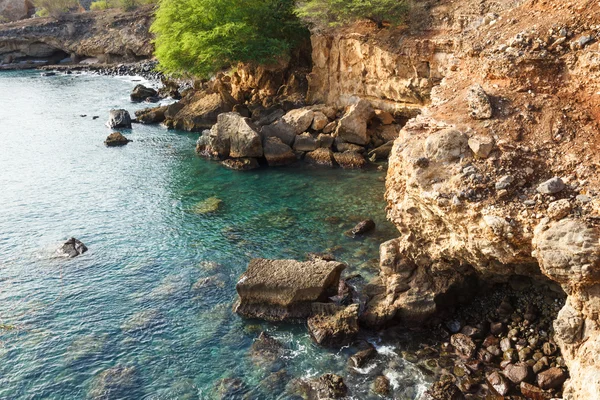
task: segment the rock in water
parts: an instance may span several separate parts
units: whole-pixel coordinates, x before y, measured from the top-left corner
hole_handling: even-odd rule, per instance
[[[357,235],[362,235],[367,233],[375,229],[376,226],[374,221],[370,219],[369,219],[359,222],[349,233],[354,236]]]
[[[451,336],[451,343],[455,350],[458,355],[464,359],[468,359],[472,358],[475,354],[476,346],[472,339],[462,333],[458,333]]]
[[[467,98],[470,114],[473,119],[488,119],[492,117],[492,106],[488,96],[480,84],[475,84],[469,88],[469,92]]]
[[[323,148],[319,148],[310,152],[305,155],[305,160],[307,163],[332,167],[333,165],[333,152],[329,149]]]
[[[379,375],[375,380],[373,384],[372,390],[376,393],[384,396],[389,395],[390,389],[390,382],[388,378],[382,375]]]
[[[265,141],[271,137],[276,137],[280,139],[283,143],[291,147],[294,143],[296,136],[296,132],[294,127],[283,120],[281,118],[272,124],[261,127],[261,135]]]
[[[376,114],[369,102],[365,100],[359,100],[358,102],[350,107],[342,119],[340,119],[336,132],[339,138],[347,142],[363,146],[369,143],[370,139],[370,135],[367,129],[367,122]]]
[[[196,214],[206,214],[213,213],[219,210],[222,204],[222,200],[215,197],[210,197],[198,203],[194,206],[193,211]]]
[[[222,161],[222,165],[230,169],[241,171],[246,171],[259,168],[260,166],[258,162],[255,158],[237,158],[235,159],[229,159]]]
[[[70,258],[72,258],[84,253],[89,249],[82,242],[75,238],[70,238],[65,242],[59,250]]]
[[[157,91],[151,88],[145,87],[144,85],[138,84],[133,90],[130,96],[132,102],[141,102],[147,99],[148,98],[154,97],[157,95]]]
[[[139,387],[139,381],[136,372],[135,367],[130,367],[116,366],[100,373],[94,380],[88,394],[88,398],[96,400],[124,398],[131,395],[133,391]]]
[[[464,395],[456,385],[449,379],[445,379],[443,377],[438,381],[436,382],[428,389],[423,398],[427,400],[463,400],[465,399]]]
[[[267,162],[270,167],[275,166],[280,166],[287,165],[293,163],[297,161],[296,157],[294,153],[290,147],[284,143],[277,137],[269,137],[265,139],[263,149],[265,158]]]
[[[123,135],[119,132],[114,132],[109,135],[105,141],[104,144],[109,147],[123,146],[132,141],[128,139]]]
[[[239,298],[234,307],[234,311],[247,318],[257,318],[274,321],[305,319],[312,314],[313,303],[326,301],[328,297],[336,293],[341,273],[346,265],[339,262],[330,262],[319,260],[303,262],[292,260],[280,260],[252,259],[249,264],[247,270],[240,278],[236,286]]]
[[[353,151],[346,151],[342,153],[337,152],[333,154],[336,163],[341,167],[345,169],[357,169],[362,168],[366,166],[366,161],[362,155],[357,152]]]
[[[132,123],[130,115],[128,111],[123,109],[117,109],[113,110],[110,110],[109,117],[107,124],[108,127],[112,129],[121,128],[131,129]]]
[[[344,308],[340,309],[336,312],[330,315],[316,315],[308,319],[308,329],[313,339],[320,345],[328,347],[340,347],[351,343],[358,332],[358,304],[354,304]]]
[[[340,376],[333,374],[326,374],[316,379],[315,379],[310,382],[310,392],[309,399],[337,399],[346,396],[348,389],[343,380]]]

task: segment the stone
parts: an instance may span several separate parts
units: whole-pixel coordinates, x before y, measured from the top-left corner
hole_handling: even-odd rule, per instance
[[[495,371],[488,375],[487,375],[486,379],[488,383],[499,396],[505,396],[509,392],[510,388],[509,382],[497,371]]]
[[[373,392],[384,396],[388,395],[390,392],[391,387],[390,386],[390,382],[388,378],[382,375],[378,375],[380,376],[377,376],[373,384],[372,389]]]
[[[240,278],[236,286],[239,298],[234,307],[234,311],[247,318],[256,318],[274,321],[301,319],[307,318],[312,315],[313,303],[326,301],[329,296],[336,294],[341,273],[346,266],[342,263],[333,261],[329,262],[320,260],[303,262],[292,260],[280,260],[252,259],[246,271]]]
[[[356,353],[349,358],[348,363],[349,366],[355,368],[362,368],[377,355],[377,352],[373,346],[369,344],[367,348]]]
[[[282,118],[284,122],[290,125],[295,129],[295,133],[298,135],[306,131],[310,128],[314,118],[314,113],[311,109],[301,108],[288,111]]]
[[[478,84],[474,84],[469,88],[467,97],[467,101],[471,118],[479,120],[491,118],[493,113],[492,110],[492,106],[489,98],[482,86]]]
[[[270,125],[266,125],[261,128],[261,134],[264,140],[270,137],[275,137],[279,138],[282,142],[288,146],[293,146],[296,136],[296,132],[294,127],[281,119],[280,119]]]
[[[526,364],[508,364],[504,369],[504,375],[511,381],[516,384],[518,384],[528,379],[530,375],[530,367]]]
[[[558,177],[554,177],[540,184],[537,188],[537,192],[543,194],[549,194],[549,195],[558,193],[565,189],[565,185],[561,178]]]
[[[211,197],[197,203],[192,210],[194,214],[200,215],[213,213],[217,211],[221,208],[222,204],[222,200],[216,197]]]
[[[222,161],[222,165],[230,169],[240,171],[246,171],[256,169],[260,167],[260,166],[256,158],[237,158],[235,159],[229,159]]]
[[[500,178],[495,184],[495,189],[497,190],[501,190],[510,188],[510,187],[514,181],[514,177],[510,175],[505,175]]]
[[[506,331],[506,326],[501,322],[492,322],[490,325],[490,333],[492,333],[494,335],[498,336],[502,334]]]
[[[425,154],[430,161],[446,162],[453,161],[462,157],[468,149],[468,137],[463,133],[454,129],[445,129],[428,136],[425,142]]]
[[[451,343],[454,348],[457,355],[464,359],[469,359],[474,357],[476,349],[476,346],[472,339],[462,333],[458,333],[451,336]]]
[[[75,257],[81,255],[89,249],[81,241],[77,239],[72,237],[65,242],[59,249],[58,251],[63,254],[70,258],[74,258]]]
[[[452,381],[449,377],[444,376],[437,381],[428,389],[423,397],[424,400],[464,400],[465,398],[464,394],[460,390]]]
[[[144,101],[148,98],[154,97],[157,95],[157,91],[152,88],[145,87],[144,85],[139,84],[134,87],[130,95],[131,101],[136,102],[140,102]]]
[[[368,152],[368,156],[370,160],[373,156],[375,160],[384,160],[388,158],[392,150],[394,142],[390,141]]]
[[[552,394],[544,391],[538,387],[531,384],[525,382],[521,382],[519,388],[522,395],[528,399],[535,400],[549,400],[553,397]]]
[[[323,148],[319,148],[306,154],[304,160],[311,164],[321,165],[326,166],[333,167],[334,163],[333,152],[329,149]]]
[[[159,107],[151,108],[139,110],[135,112],[136,118],[140,123],[145,124],[155,124],[163,122],[165,119],[165,112],[169,106],[163,106]]]
[[[494,145],[494,141],[492,137],[479,136],[475,136],[468,139],[468,145],[474,154],[476,158],[484,159],[487,158],[493,149]]]
[[[379,120],[382,125],[390,125],[394,123],[395,119],[391,113],[382,110],[376,109],[375,111],[374,109],[375,115],[375,117]]]
[[[374,114],[374,110],[369,102],[361,99],[354,104],[350,106],[345,114],[339,121],[336,131],[336,135],[343,140],[350,143],[357,144],[362,146],[367,145],[370,141],[370,135],[367,129],[367,124]]]
[[[335,131],[337,127],[337,121],[334,121],[329,123],[323,128],[322,132],[326,134],[329,134]]]
[[[345,151],[350,151],[360,153],[364,152],[364,148],[365,147],[354,144],[346,142],[342,140],[338,137],[337,136],[334,140],[334,146],[336,151],[340,153],[347,152]]]
[[[345,397],[348,392],[348,389],[344,382],[342,377],[334,374],[326,374],[309,382],[309,399],[336,399]]]
[[[352,229],[350,230],[350,234],[354,236],[358,235],[362,235],[370,232],[374,230],[376,226],[374,221],[370,219],[368,219],[360,222]]]
[[[334,137],[331,135],[322,133],[318,135],[317,140],[317,146],[321,148],[325,148],[330,149],[332,146],[334,142]]]
[[[107,123],[107,126],[112,129],[120,128],[131,129],[132,123],[130,115],[128,111],[123,109],[114,109],[109,111],[109,119]]]
[[[0,0],[0,16],[0,20],[4,19],[7,21],[15,21],[27,18],[34,13],[34,8],[31,1],[26,0]]]
[[[329,122],[329,120],[325,114],[319,111],[315,111],[314,114],[313,123],[312,121],[311,129],[315,131],[322,131]]]
[[[131,366],[123,366],[119,365],[103,371],[94,378],[88,392],[88,398],[96,400],[125,398],[129,396],[139,388],[140,382],[135,367]]]
[[[283,356],[284,352],[284,348],[282,344],[267,333],[263,331],[253,343],[250,350],[251,357],[254,363],[259,366],[275,362]]]
[[[545,355],[550,356],[551,356],[555,354],[557,350],[557,346],[554,343],[546,342],[542,345],[542,350]]]
[[[265,139],[263,146],[263,150],[264,156],[267,162],[270,167],[277,166],[281,166],[291,164],[297,161],[296,155],[289,146],[285,144],[277,137],[270,137]]]
[[[217,119],[217,123],[210,129],[206,142],[205,147],[198,154],[208,154],[215,158],[251,158],[263,156],[262,140],[258,132],[258,128],[253,124],[249,118],[245,118],[236,113],[231,112],[220,114]]]
[[[568,378],[568,374],[562,369],[557,367],[553,367],[541,372],[537,376],[537,383],[540,388],[545,390],[550,389],[557,389],[561,388],[563,384],[566,380]]]
[[[123,135],[119,132],[114,132],[109,135],[104,142],[105,146],[112,147],[123,146],[132,141],[128,139]]]
[[[341,309],[330,315],[317,314],[309,318],[307,322],[310,335],[317,344],[327,347],[339,347],[350,344],[354,339],[359,330],[358,321],[358,304],[354,304],[342,309]]]
[[[333,153],[334,159],[337,164],[344,169],[357,169],[364,168],[367,163],[364,157],[360,154],[356,152],[352,151],[346,151],[342,153]]]
[[[547,213],[548,217],[554,220],[559,220],[567,216],[570,212],[572,208],[570,201],[567,199],[562,199],[550,203],[548,206]]]
[[[308,152],[316,150],[318,148],[317,144],[317,140],[309,133],[305,132],[305,133],[296,136],[293,147],[295,151],[301,151]]]
[[[258,120],[257,124],[261,126],[270,125],[277,121],[286,122],[281,119],[285,114],[285,111],[280,108],[275,108],[277,109],[265,110],[260,116]],[[295,136],[295,129],[292,127]]]

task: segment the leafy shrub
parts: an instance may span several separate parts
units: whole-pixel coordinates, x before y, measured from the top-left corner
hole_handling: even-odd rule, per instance
[[[408,0],[305,0],[298,3],[297,14],[304,20],[318,28],[343,25],[348,24],[360,19],[367,19],[376,23],[379,27],[383,27],[385,21],[393,25],[397,25],[403,22],[409,10],[409,5]]]
[[[241,62],[260,64],[269,64],[289,55],[291,50],[308,36],[308,31],[294,13],[294,0],[246,0],[242,3],[238,0],[161,0],[152,29],[156,36],[155,44],[157,56],[163,71],[174,74],[188,73],[202,77],[208,77],[213,73]]]
[[[90,10],[95,11],[105,10],[111,8],[111,3],[107,0],[100,0],[98,1],[92,2],[90,6]]]
[[[34,6],[38,9],[36,13],[40,16],[49,16],[56,17],[69,12],[75,11],[79,8],[79,4],[78,0],[34,0],[33,2]]]
[[[150,4],[156,4],[159,0],[99,0],[92,3],[90,7],[91,11],[103,10],[115,8],[119,8],[125,11],[130,11],[135,9],[140,6]]]

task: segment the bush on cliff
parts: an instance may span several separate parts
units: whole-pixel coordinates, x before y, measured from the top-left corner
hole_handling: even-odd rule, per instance
[[[140,6],[150,4],[156,4],[159,0],[99,0],[91,3],[90,10],[94,11],[110,9],[115,8],[120,8],[125,11],[130,11]]]
[[[317,28],[321,28],[345,25],[360,19],[367,19],[376,23],[380,28],[384,26],[384,21],[394,25],[398,25],[404,21],[409,9],[409,4],[408,0],[305,0],[299,2],[297,8],[297,13],[301,18]]]
[[[308,30],[294,13],[294,0],[247,0],[243,2],[236,0],[161,0],[152,29],[156,36],[155,44],[157,57],[163,70],[172,74],[181,74],[186,73],[203,77],[208,77],[218,71],[241,62],[259,64],[267,64],[276,62],[288,56],[293,48],[308,36]]]
[[[48,16],[57,17],[63,14],[70,12],[75,11],[79,9],[80,5],[78,0],[34,0],[33,3],[37,10],[37,14],[40,16]]]

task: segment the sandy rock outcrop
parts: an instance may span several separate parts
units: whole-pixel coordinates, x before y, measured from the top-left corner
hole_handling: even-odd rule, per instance
[[[239,298],[234,307],[234,311],[242,316],[249,318],[257,318],[274,321],[305,319],[313,314],[314,303],[323,302],[332,294],[337,292],[340,275],[346,265],[339,262],[318,260],[303,262],[291,260],[280,260],[252,259],[246,271],[240,278],[236,286]]]

